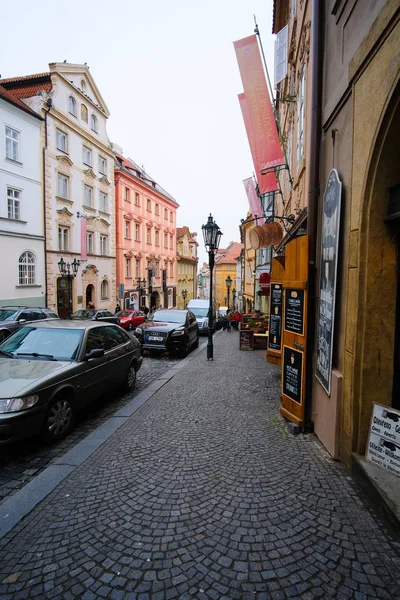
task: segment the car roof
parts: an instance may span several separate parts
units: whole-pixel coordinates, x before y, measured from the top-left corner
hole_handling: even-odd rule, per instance
[[[45,309],[46,307],[31,306],[21,305],[3,305],[5,306],[0,306],[0,310],[3,309],[8,309],[8,310],[12,309],[16,310],[27,309]]]
[[[165,311],[179,313],[187,313],[188,311],[188,309],[183,309],[165,308],[161,308],[154,311],[153,315],[154,314],[161,311]]]
[[[57,329],[87,329],[97,327],[116,326],[116,324],[87,320],[82,319],[82,320],[55,319],[50,321],[36,321],[32,324],[26,325],[24,327],[44,328]]]

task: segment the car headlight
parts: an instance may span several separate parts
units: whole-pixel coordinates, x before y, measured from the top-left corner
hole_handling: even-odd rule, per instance
[[[174,330],[171,334],[171,337],[181,336],[185,334],[185,331],[180,329],[176,329],[178,330]]]
[[[36,394],[20,398],[0,399],[0,414],[15,412],[28,409],[35,405],[40,397]]]

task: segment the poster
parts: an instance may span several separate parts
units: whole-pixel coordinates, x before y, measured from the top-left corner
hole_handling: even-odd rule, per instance
[[[285,291],[285,330],[300,335],[304,335],[304,290],[287,288]]]
[[[251,330],[240,330],[239,342],[239,346],[240,350],[253,350],[254,343],[253,338],[253,331]]]
[[[366,452],[366,460],[387,470],[394,474],[400,476],[400,411],[374,403]]]
[[[302,380],[303,358],[303,353],[292,348],[284,346],[282,384],[282,393],[302,405]]]
[[[342,184],[339,179],[337,171],[333,169],[329,176],[323,202],[323,208],[321,236],[320,279],[320,286],[317,328],[318,326],[317,347],[316,376],[326,392],[330,395],[332,363],[335,305],[337,270],[340,221],[341,197]]]
[[[271,349],[280,351],[282,342],[282,284],[271,283],[271,303],[269,325],[269,336],[268,347]]]

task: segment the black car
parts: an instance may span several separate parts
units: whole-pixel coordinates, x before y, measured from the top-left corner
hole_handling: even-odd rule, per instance
[[[183,357],[187,356],[191,348],[198,348],[199,340],[199,330],[195,315],[190,310],[164,309],[154,311],[143,324],[136,328],[135,335],[142,345],[143,349],[154,351],[178,351]]]
[[[2,306],[0,309],[0,342],[16,331],[22,326],[28,323],[48,320],[59,319],[59,316],[54,312],[49,309],[40,307],[16,306]]]
[[[90,320],[94,321],[114,323],[119,325],[120,321],[119,317],[107,310],[101,309],[80,309],[71,314],[70,318],[74,320]]]

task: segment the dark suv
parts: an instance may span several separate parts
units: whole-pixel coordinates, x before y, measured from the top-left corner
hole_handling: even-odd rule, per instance
[[[54,312],[46,308],[21,306],[0,306],[0,342],[17,330],[26,323],[37,321],[39,321],[59,319],[59,316]]]

